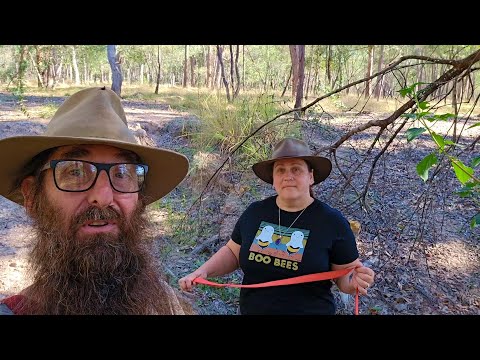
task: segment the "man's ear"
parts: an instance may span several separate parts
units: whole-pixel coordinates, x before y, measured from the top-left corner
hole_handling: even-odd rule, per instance
[[[34,176],[28,176],[22,181],[21,186],[21,191],[24,198],[24,206],[27,212],[27,213],[31,213],[33,204],[33,195],[32,191],[34,186],[34,182],[35,180]]]

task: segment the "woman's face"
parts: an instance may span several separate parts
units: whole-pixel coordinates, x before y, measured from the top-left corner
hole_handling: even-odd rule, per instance
[[[305,197],[310,197],[310,187],[314,182],[313,170],[309,170],[307,163],[301,159],[291,158],[293,159],[283,159],[275,161],[273,168],[273,185],[279,196],[284,200],[296,200]]]

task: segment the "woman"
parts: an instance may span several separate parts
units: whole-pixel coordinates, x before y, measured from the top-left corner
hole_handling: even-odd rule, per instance
[[[302,141],[286,137],[275,146],[271,159],[254,164],[252,168],[255,174],[264,181],[274,186],[277,195],[252,203],[242,214],[236,224],[230,240],[206,262],[193,272],[178,281],[182,290],[191,291],[194,279],[215,277],[230,273],[240,267],[244,273],[243,284],[255,284],[303,275],[347,268],[354,268],[350,273],[335,280],[338,287],[344,293],[355,294],[357,287],[360,294],[366,295],[368,287],[372,285],[374,278],[374,272],[360,262],[354,236],[348,222],[339,211],[314,198],[311,186],[319,183],[329,176],[332,166],[327,158],[312,155],[307,145]],[[335,305],[330,280],[260,288],[242,288],[240,294],[240,314],[335,314]]]

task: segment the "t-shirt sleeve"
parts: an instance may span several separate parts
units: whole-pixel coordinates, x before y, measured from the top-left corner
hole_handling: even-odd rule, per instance
[[[331,263],[338,265],[348,264],[356,260],[359,256],[355,237],[346,218],[342,214],[338,213],[337,221],[338,230],[338,234],[332,246]]]
[[[236,243],[240,245],[242,244],[242,239],[241,228],[247,218],[250,218],[255,212],[255,203],[251,203],[247,208],[241,215],[237,221],[231,235],[231,239]]]
[[[231,239],[236,243],[240,245],[242,244],[242,240],[240,228],[240,224],[244,217],[245,213],[246,212],[244,212],[237,221],[231,235]]]

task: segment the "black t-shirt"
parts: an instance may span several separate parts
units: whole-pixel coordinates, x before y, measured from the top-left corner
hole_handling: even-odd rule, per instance
[[[331,264],[346,264],[358,259],[358,252],[354,235],[347,220],[339,211],[316,199],[303,211],[293,212],[281,211],[279,228],[278,208],[275,195],[264,200],[252,203],[243,213],[237,222],[232,233],[232,240],[241,245],[240,256],[240,267],[244,273],[243,284],[254,284],[331,270]],[[335,314],[335,303],[330,289],[332,285],[330,280],[307,283],[260,288],[242,288],[240,292],[240,311],[242,315],[255,314]]]

